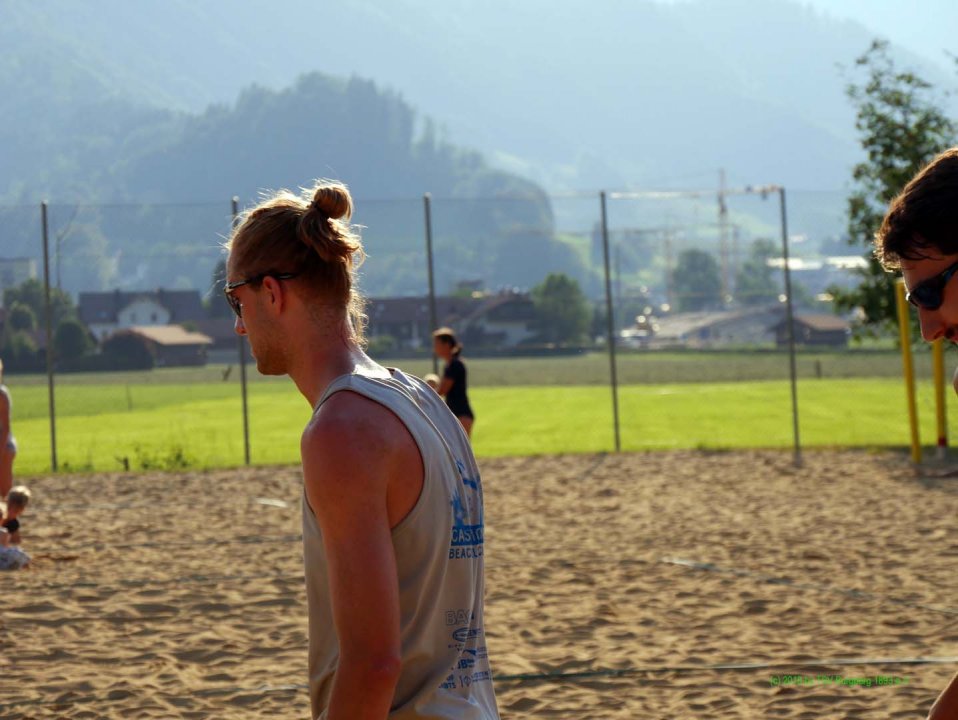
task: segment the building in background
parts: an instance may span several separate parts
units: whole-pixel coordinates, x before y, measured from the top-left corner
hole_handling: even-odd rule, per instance
[[[717,348],[753,345],[770,345],[776,340],[772,325],[785,316],[785,308],[782,303],[730,311],[719,311],[676,313],[655,319],[651,336],[646,339],[644,346],[655,348]]]
[[[511,291],[504,291],[484,298],[461,323],[462,340],[471,347],[506,349],[516,348],[535,337],[535,308],[531,296],[527,293]]]
[[[178,325],[168,325],[164,326],[134,326],[121,331],[141,337],[149,346],[154,357],[157,367],[194,366],[205,365],[207,361],[207,349],[213,345],[213,340],[205,334],[186,330]]]
[[[530,294],[510,290],[492,294],[473,293],[468,295],[436,297],[437,326],[450,326],[470,349],[504,350],[514,348],[533,337],[534,307]],[[396,350],[412,350],[431,349],[433,328],[430,320],[429,299],[424,297],[375,298],[368,300],[366,310],[368,319],[367,334],[371,341],[388,337]]]
[[[795,343],[799,345],[840,348],[847,347],[851,331],[850,323],[843,318],[834,315],[818,314],[795,314],[794,319],[794,329]],[[779,347],[787,347],[789,342],[787,319],[783,319],[772,328],[776,336],[776,342]]]
[[[429,297],[404,297],[372,298],[367,301],[366,312],[368,319],[367,334],[371,340],[390,337],[396,349],[407,350],[431,349],[433,328],[430,320]],[[458,331],[462,320],[483,302],[475,297],[436,297],[437,326],[451,326]]]
[[[207,317],[199,292],[195,290],[160,290],[128,292],[117,290],[110,292],[80,292],[78,302],[79,319],[86,325],[95,339],[99,342],[119,330],[147,326],[181,325],[185,323],[197,323]]]

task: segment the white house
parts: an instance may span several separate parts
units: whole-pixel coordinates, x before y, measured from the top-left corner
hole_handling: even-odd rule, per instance
[[[154,291],[130,292],[117,291],[79,294],[78,308],[80,317],[98,342],[119,330],[148,326],[162,326],[187,322],[196,322],[206,317],[199,292],[195,290],[160,290]]]

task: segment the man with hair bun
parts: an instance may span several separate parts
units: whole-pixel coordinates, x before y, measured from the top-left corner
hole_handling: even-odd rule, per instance
[[[235,331],[247,337],[259,371],[269,375],[288,374],[314,411],[300,439],[304,481],[303,538],[309,625],[309,691],[313,718],[327,720],[498,719],[484,628],[483,496],[479,471],[464,429],[436,393],[416,377],[377,364],[364,353],[362,301],[355,288],[355,269],[363,258],[362,243],[349,223],[353,204],[345,185],[324,180],[301,196],[282,190],[246,213],[228,241],[226,297],[236,316]]]
[[[890,271],[901,270],[909,302],[917,308],[923,338],[929,342],[941,338],[958,343],[958,284],[953,280],[958,271],[958,146],[941,153],[919,172],[890,204],[875,240],[875,254],[884,267]],[[935,701],[927,720],[958,720],[958,674]],[[958,371],[953,382],[958,393]]]

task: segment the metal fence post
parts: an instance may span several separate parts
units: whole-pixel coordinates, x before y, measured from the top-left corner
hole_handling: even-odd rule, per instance
[[[48,203],[44,200],[41,204],[42,236],[44,272],[45,311],[46,351],[46,367],[48,379],[49,412],[50,422],[51,464],[52,473],[58,471],[57,454],[55,410],[54,355],[52,325],[52,313],[50,285],[48,209]]]
[[[247,375],[246,364],[246,336],[237,335],[238,359],[240,371],[240,377],[242,404],[242,410],[244,445],[244,461],[247,466],[251,465],[248,407]],[[232,225],[235,230],[239,214],[239,198],[235,195],[232,199]]]
[[[799,429],[798,404],[797,397],[797,376],[793,302],[790,271],[785,188],[781,185],[778,189],[780,201],[782,243],[784,266],[784,276],[786,300],[788,344],[789,349],[794,449],[794,466],[800,466],[802,462]]]
[[[434,278],[434,263],[432,233],[431,200],[431,194],[427,192],[423,195],[425,232],[427,263],[429,298],[430,325],[433,332],[438,328],[438,324]],[[433,373],[438,374],[438,357],[432,352]]]
[[[944,342],[943,338],[939,338],[932,343],[932,351],[937,431],[937,457],[943,460],[947,455],[948,442],[947,409],[945,387]]]
[[[607,324],[607,341],[609,350],[615,444],[615,452],[621,451],[618,400],[618,391],[614,321],[611,283],[610,260],[606,192],[601,190],[600,194],[601,216],[601,226],[603,246]]]

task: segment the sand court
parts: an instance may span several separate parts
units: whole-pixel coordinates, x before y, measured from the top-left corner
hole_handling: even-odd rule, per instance
[[[916,476],[901,454],[840,451],[810,452],[797,470],[786,452],[691,452],[558,456],[481,461],[486,499],[487,628],[503,718],[658,718],[662,717],[919,718],[958,667],[958,661],[928,664],[927,658],[958,658],[958,601],[953,600],[958,552],[958,478]],[[299,535],[301,479],[296,468],[255,468],[180,474],[124,474],[28,479],[35,496],[24,522],[25,547],[37,557],[32,570],[0,574],[0,718],[305,718],[306,616]]]

